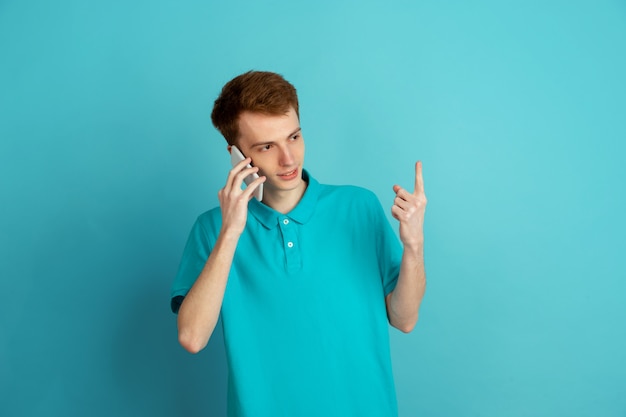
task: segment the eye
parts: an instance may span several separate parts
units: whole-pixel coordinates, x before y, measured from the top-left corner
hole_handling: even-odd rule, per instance
[[[267,151],[271,149],[272,145],[268,144],[266,145],[265,145],[260,149],[263,151]]]
[[[300,138],[300,134],[298,133],[294,135],[290,138],[293,140],[296,140]]]

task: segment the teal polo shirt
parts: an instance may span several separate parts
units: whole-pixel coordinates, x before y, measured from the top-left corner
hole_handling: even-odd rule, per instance
[[[359,187],[321,185],[304,170],[303,176],[308,186],[299,204],[287,214],[280,213],[254,199],[250,201],[247,223],[238,243],[224,296],[221,315],[229,371],[228,392],[228,417],[329,417],[334,416],[389,417],[398,415],[390,356],[388,322],[384,298],[395,287],[401,262],[402,248],[384,213],[381,204],[372,192]],[[219,207],[200,215],[191,231],[172,290],[172,307],[175,312],[200,273],[217,238],[221,225],[221,212]]]

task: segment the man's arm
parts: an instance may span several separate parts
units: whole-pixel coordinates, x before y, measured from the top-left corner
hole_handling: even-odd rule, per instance
[[[206,346],[217,322],[221,308],[231,266],[239,238],[245,227],[247,216],[247,205],[257,187],[265,181],[265,177],[260,177],[250,184],[245,190],[241,189],[243,179],[252,173],[258,171],[257,167],[245,168],[250,162],[250,158],[246,158],[234,167],[230,172],[225,187],[219,191],[218,195],[222,214],[222,226],[216,242],[203,269],[182,303],[178,313],[178,338],[181,345],[188,351],[195,354]]]
[[[393,188],[396,195],[392,209],[392,215],[400,222],[399,233],[404,247],[399,276],[395,289],[385,297],[388,318],[391,325],[406,333],[410,332],[417,323],[419,308],[425,292],[426,282],[424,262],[424,247],[423,224],[427,201],[424,191],[421,162],[417,162],[415,168],[416,174],[413,194],[395,184]]]

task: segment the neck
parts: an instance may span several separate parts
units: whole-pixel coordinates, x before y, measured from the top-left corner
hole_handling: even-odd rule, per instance
[[[294,209],[301,199],[308,185],[303,179],[296,189],[286,191],[265,189],[262,203],[279,212],[285,214]]]

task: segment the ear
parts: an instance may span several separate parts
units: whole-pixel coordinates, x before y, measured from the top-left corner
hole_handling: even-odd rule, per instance
[[[227,145],[227,150],[229,154],[230,154],[232,146],[233,145]]]

